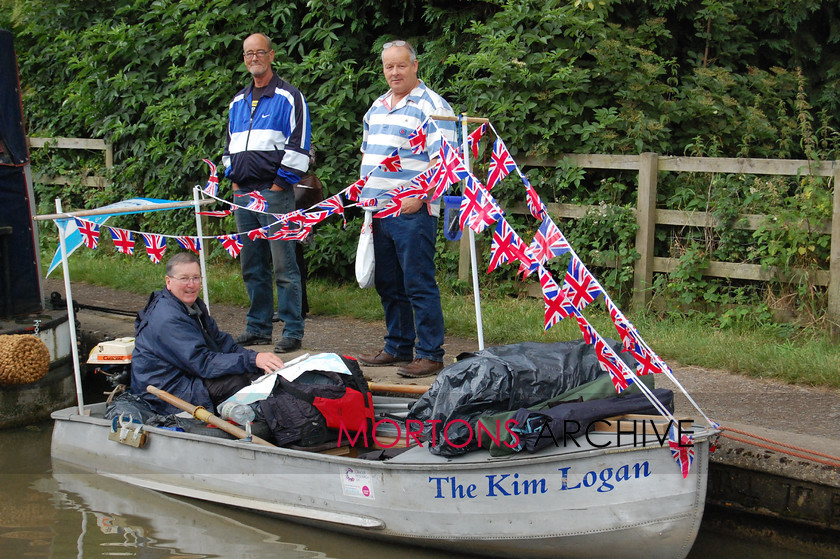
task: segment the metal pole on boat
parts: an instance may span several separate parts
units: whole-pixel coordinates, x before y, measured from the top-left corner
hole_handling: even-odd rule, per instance
[[[200,268],[202,277],[203,299],[208,311],[210,310],[209,293],[207,285],[207,280],[205,254],[205,245],[203,237],[201,218],[199,214],[200,208],[199,197],[197,189],[193,189],[193,196],[197,235],[198,235]]]
[[[480,298],[475,237],[475,233],[471,228],[468,232],[469,238],[471,265],[474,295],[474,299],[478,343],[479,351],[484,349],[483,325]],[[470,171],[470,161],[468,141],[468,119],[466,114],[463,114],[461,119],[462,133],[462,151],[464,155],[463,160],[467,171]]]
[[[59,232],[59,238],[62,260],[62,265],[69,326],[74,373],[75,382],[79,415],[85,415],[81,375],[75,324],[76,324],[71,288],[64,225],[68,219],[56,219],[55,222]],[[63,210],[60,198],[55,199],[56,212],[60,214]]]

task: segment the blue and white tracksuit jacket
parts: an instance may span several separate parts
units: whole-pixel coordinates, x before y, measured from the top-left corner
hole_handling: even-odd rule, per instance
[[[252,112],[252,99],[253,83],[236,94],[230,105],[226,147],[222,161],[226,168],[225,176],[240,187],[241,191],[246,192],[270,187],[273,182],[283,187],[296,184],[307,172],[310,160],[311,126],[307,103],[299,90],[279,77],[275,73]]]

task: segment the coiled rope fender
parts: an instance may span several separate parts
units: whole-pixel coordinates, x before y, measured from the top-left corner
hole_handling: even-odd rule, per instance
[[[840,467],[840,457],[815,451],[802,447],[779,442],[774,440],[730,427],[725,426],[721,426],[721,435],[729,439],[739,442],[759,447],[834,467]],[[764,444],[733,436],[726,432],[733,432],[765,442],[770,444]],[[828,459],[826,460],[814,457],[816,456]]]

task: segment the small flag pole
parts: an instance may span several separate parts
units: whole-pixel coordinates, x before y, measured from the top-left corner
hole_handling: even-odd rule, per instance
[[[210,308],[209,293],[207,285],[207,279],[205,255],[205,244],[203,236],[201,216],[199,214],[200,206],[198,190],[196,187],[193,191],[193,198],[196,223],[196,227],[199,245],[199,252],[200,267],[202,278],[203,299],[209,313]]]

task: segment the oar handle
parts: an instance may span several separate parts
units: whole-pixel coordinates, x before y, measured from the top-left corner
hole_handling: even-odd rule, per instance
[[[419,394],[421,395],[427,392],[431,387],[426,385],[406,385],[382,383],[368,383],[369,389],[373,392],[386,392],[406,394]]]

